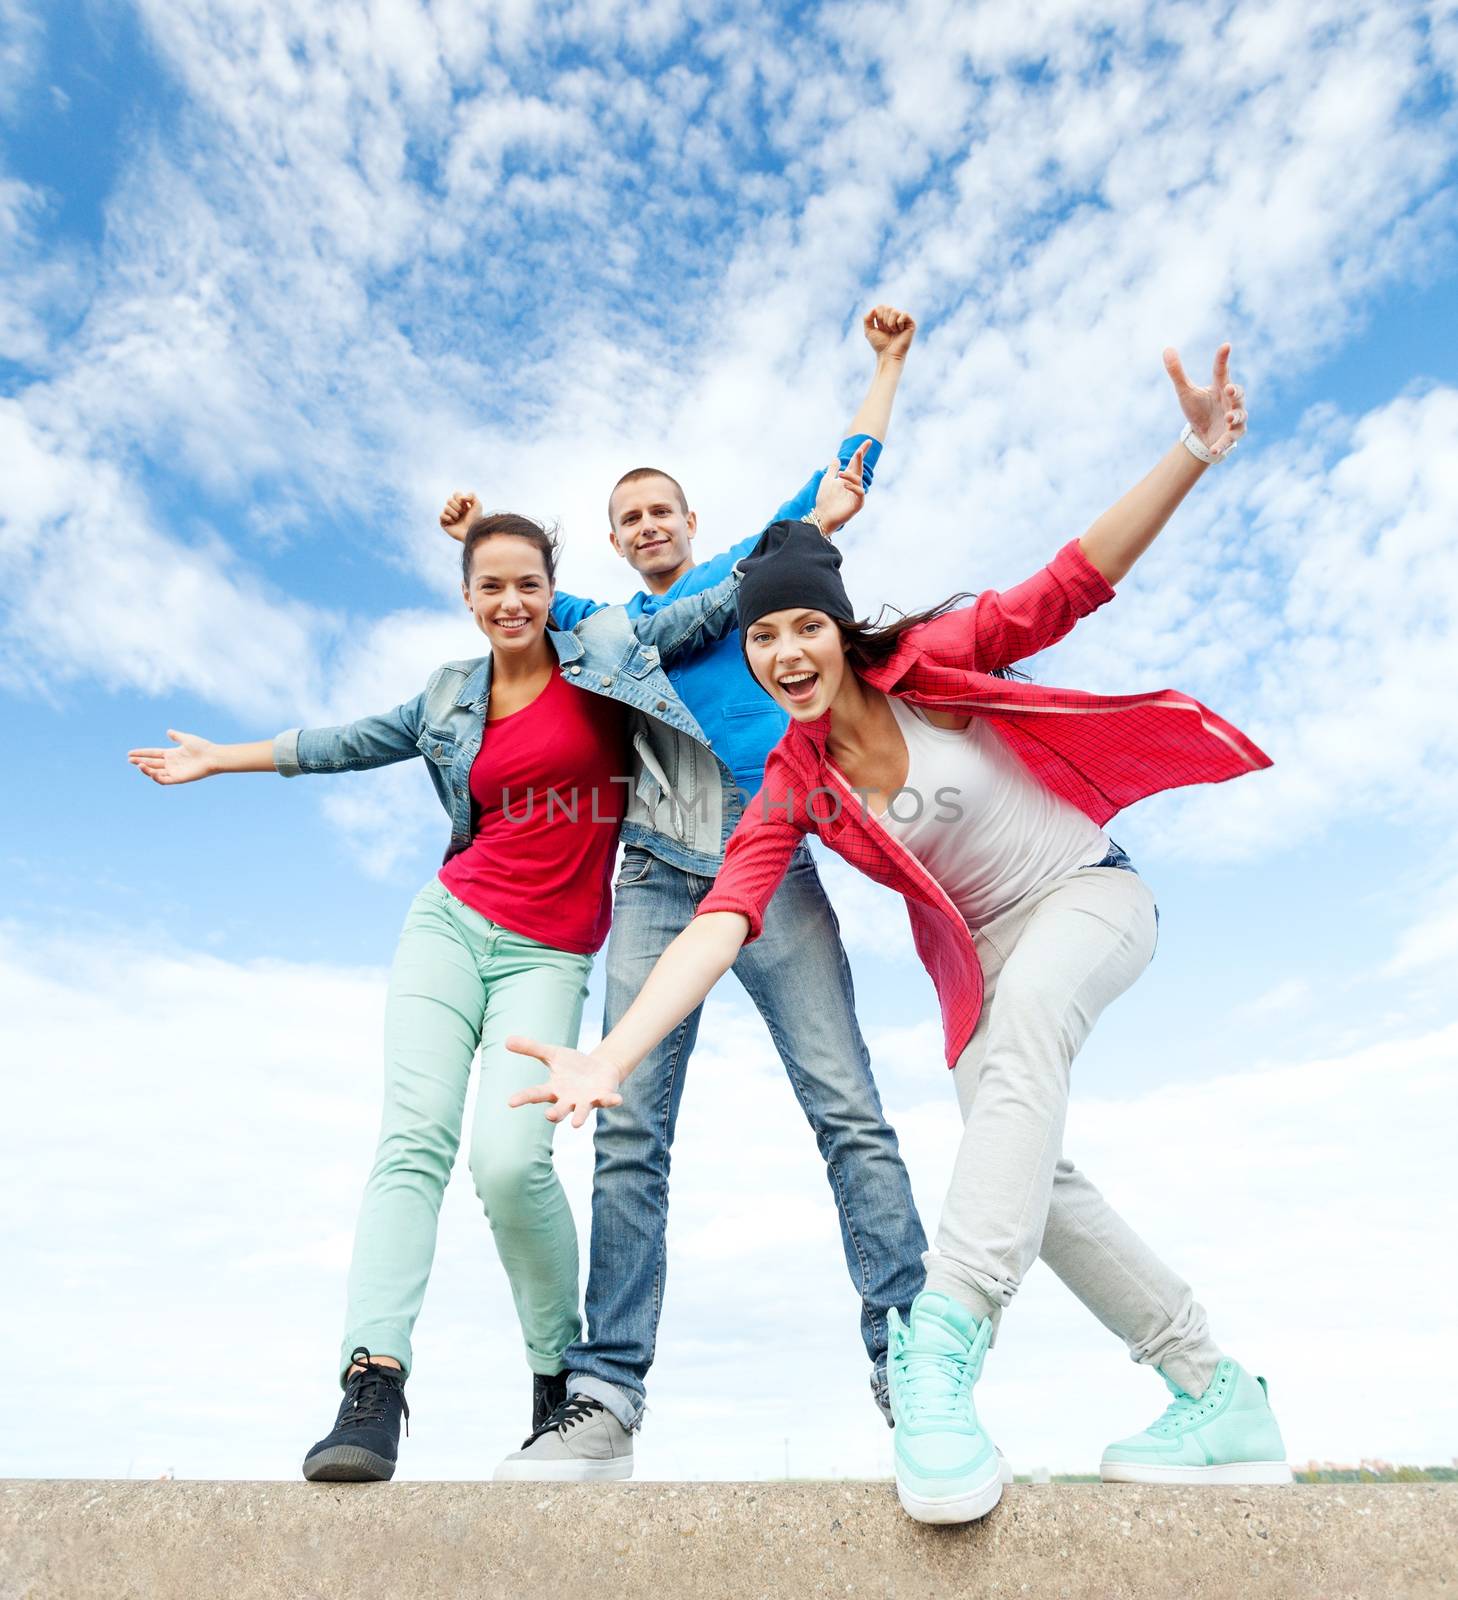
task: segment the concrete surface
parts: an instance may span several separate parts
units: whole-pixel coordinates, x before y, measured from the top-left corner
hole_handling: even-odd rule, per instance
[[[565,1596],[572,1600],[618,1597],[913,1597],[917,1600],[1023,1596],[1052,1600],[1263,1600],[1268,1597],[1458,1598],[1458,1486],[1417,1485],[1215,1489],[1016,1485],[986,1521],[960,1529],[929,1529],[904,1517],[887,1483],[538,1485],[407,1483],[363,1486],[228,1482],[93,1482],[59,1480],[0,1482],[0,1595],[6,1600],[198,1600],[255,1600]]]

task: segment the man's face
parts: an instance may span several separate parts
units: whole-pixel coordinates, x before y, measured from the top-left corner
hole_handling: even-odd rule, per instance
[[[690,543],[696,531],[696,516],[684,510],[673,482],[656,475],[621,485],[614,491],[610,504],[611,540],[615,549],[644,578],[671,574],[692,562]]]

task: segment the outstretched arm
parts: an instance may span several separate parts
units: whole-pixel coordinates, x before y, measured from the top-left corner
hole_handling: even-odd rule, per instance
[[[1078,543],[1084,555],[1110,585],[1119,583],[1158,535],[1182,500],[1211,464],[1200,460],[1181,442],[1168,451],[1155,468],[1091,525]],[[1230,344],[1224,343],[1216,353],[1210,387],[1192,386],[1173,347],[1164,350],[1164,362],[1191,430],[1191,435],[1217,463],[1243,438],[1247,424],[1243,389],[1229,379]]]
[[[536,1057],[550,1068],[547,1081],[513,1095],[510,1105],[546,1104],[548,1118],[555,1122],[571,1117],[574,1127],[581,1127],[593,1107],[618,1105],[620,1084],[646,1055],[694,1010],[734,962],[742,946],[761,934],[765,912],[805,832],[803,821],[793,820],[793,774],[778,747],[770,752],[764,787],[750,803],[727,843],[724,864],[692,921],[665,950],[632,1005],[609,1035],[589,1054],[520,1037],[508,1038],[508,1049]]]
[[[749,918],[733,912],[698,915],[666,948],[637,997],[614,1029],[589,1053],[513,1035],[507,1039],[507,1048],[542,1061],[550,1070],[547,1081],[512,1094],[509,1104],[514,1107],[546,1103],[548,1121],[559,1122],[571,1117],[573,1127],[581,1127],[592,1109],[621,1104],[620,1084],[649,1052],[698,1006],[733,964],[750,930]]]
[[[273,740],[228,744],[217,744],[202,737],[167,729],[167,736],[175,743],[170,747],[132,749],[127,759],[145,775],[161,785],[181,784],[225,772],[276,772]]]
[[[228,772],[275,772],[285,777],[319,773],[366,770],[419,756],[422,711],[430,685],[425,692],[387,712],[333,727],[286,730],[271,740],[219,745],[195,735],[167,730],[174,747],[133,749],[127,760],[160,785],[178,784]],[[440,676],[440,671],[430,679],[433,686]]]
[[[877,359],[870,387],[847,431],[850,437],[865,435],[881,443],[886,440],[892,408],[907,356],[916,331],[915,321],[908,313],[888,305],[876,305],[863,319],[864,333]]]

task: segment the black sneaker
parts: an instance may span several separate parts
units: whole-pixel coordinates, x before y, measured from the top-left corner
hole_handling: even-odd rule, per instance
[[[533,1435],[543,1428],[554,1411],[566,1401],[568,1372],[565,1370],[553,1376],[533,1374],[533,1395],[531,1431]]]
[[[402,1413],[408,1434],[409,1408],[403,1393],[405,1375],[397,1369],[374,1364],[366,1347],[357,1347],[350,1360],[361,1367],[346,1380],[344,1395],[333,1431],[310,1449],[303,1463],[303,1476],[310,1481],[356,1482],[389,1480],[395,1472]]]

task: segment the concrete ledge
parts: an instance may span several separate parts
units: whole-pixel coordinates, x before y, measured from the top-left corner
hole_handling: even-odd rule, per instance
[[[986,1521],[961,1529],[928,1529],[906,1519],[885,1483],[541,1485],[416,1483],[358,1486],[275,1483],[13,1481],[0,1483],[0,1595],[9,1600],[194,1600],[200,1596],[245,1600],[568,1596],[580,1600],[614,1597],[903,1597],[908,1600],[1025,1596],[1063,1600],[1261,1600],[1296,1597],[1458,1598],[1458,1486],[1418,1485],[1213,1489],[1058,1486],[1012,1488]]]

